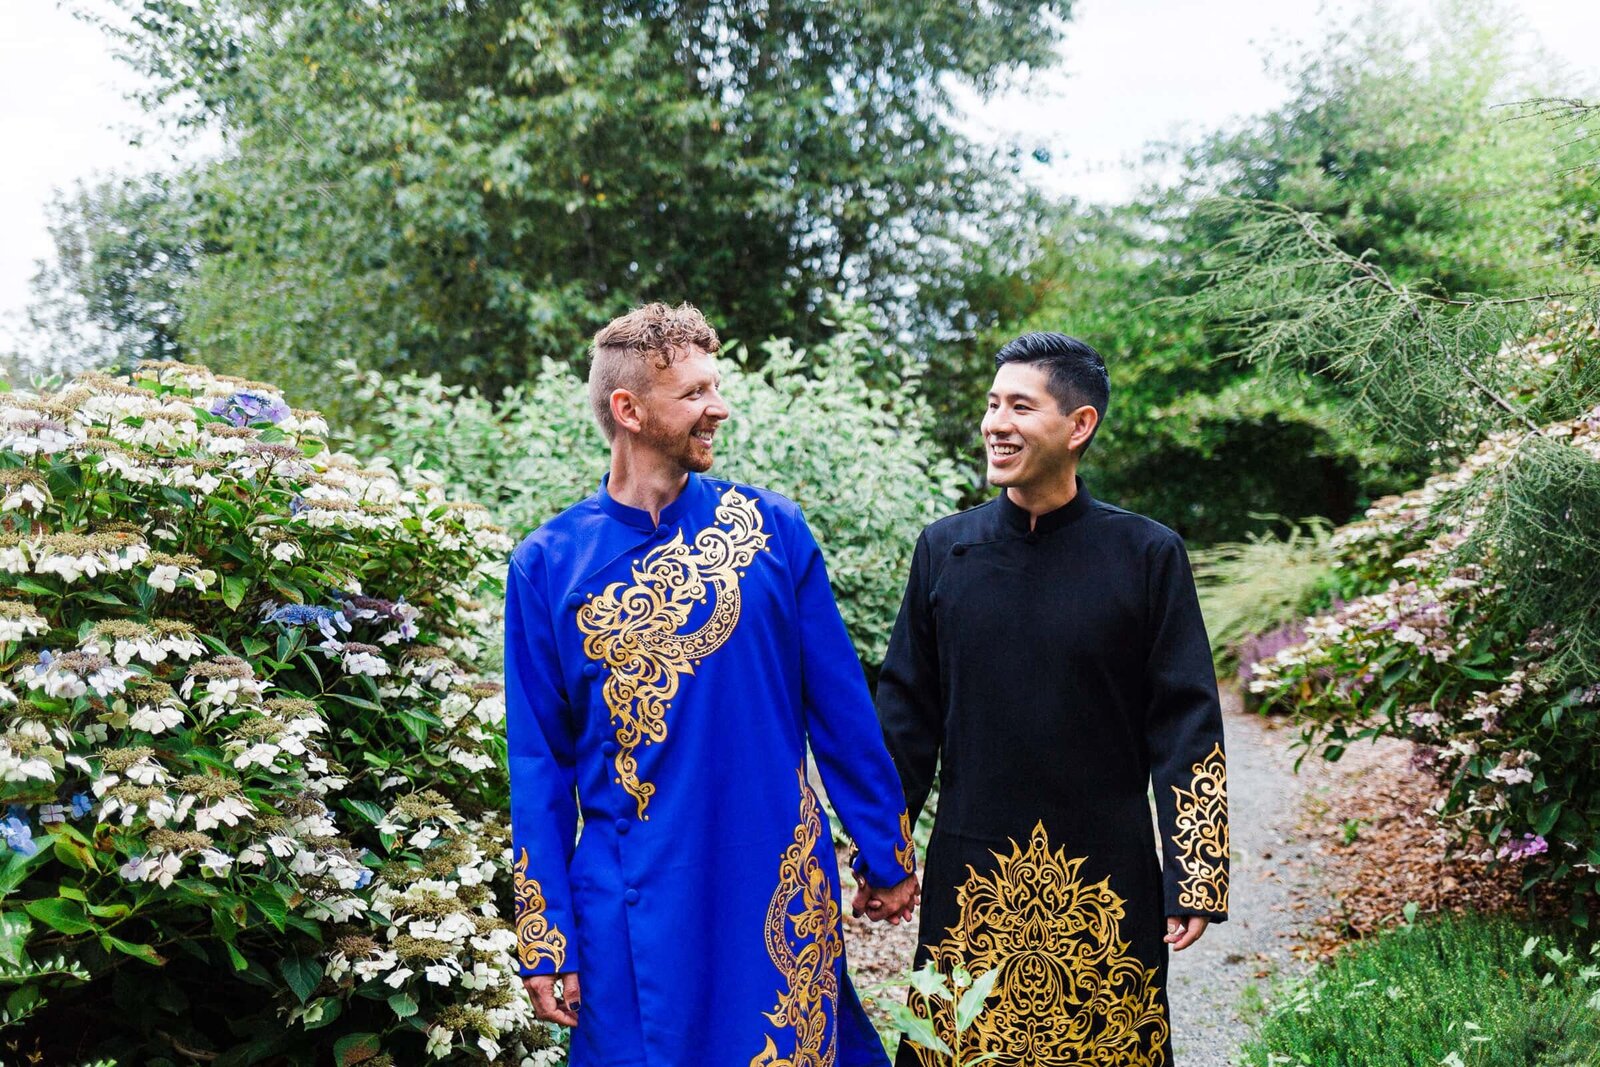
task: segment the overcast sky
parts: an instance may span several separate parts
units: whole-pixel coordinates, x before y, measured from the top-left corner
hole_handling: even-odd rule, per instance
[[[1066,35],[1061,68],[1038,79],[1027,96],[1015,92],[976,110],[969,120],[974,131],[1051,149],[1052,163],[1029,174],[1052,191],[1100,201],[1128,199],[1150,172],[1131,165],[1148,142],[1195,135],[1284,100],[1287,87],[1268,74],[1263,61],[1269,47],[1318,40],[1328,25],[1344,21],[1356,5],[1305,0],[1081,0]],[[54,191],[95,175],[166,168],[179,147],[155,134],[151,123],[125,96],[138,82],[115,57],[100,31],[73,18],[56,0],[0,0],[0,141],[12,163],[0,169],[0,329],[24,307],[36,262],[51,252],[44,210]],[[1600,3],[1595,0],[1508,0],[1542,44],[1590,85],[1600,78]],[[1429,0],[1393,0],[1397,11],[1426,11]]]

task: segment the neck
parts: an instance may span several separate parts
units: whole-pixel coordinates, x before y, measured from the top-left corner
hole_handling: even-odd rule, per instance
[[[1071,502],[1077,494],[1077,484],[1075,467],[1067,472],[1064,482],[1053,481],[1045,486],[1019,486],[1007,487],[1005,491],[1010,501],[1030,515],[1029,529],[1036,527],[1038,518],[1062,507]]]
[[[620,435],[613,445],[607,492],[618,503],[647,512],[655,523],[659,523],[661,511],[678,497],[687,484],[687,473],[681,465],[654,452],[641,449]]]

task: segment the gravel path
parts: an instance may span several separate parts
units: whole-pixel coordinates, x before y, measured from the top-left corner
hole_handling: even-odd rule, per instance
[[[1305,782],[1293,773],[1292,728],[1241,710],[1237,693],[1224,690],[1232,862],[1229,922],[1210,929],[1198,943],[1170,958],[1169,992],[1174,1038],[1175,1067],[1226,1067],[1251,1029],[1252,1013],[1259,1007],[1274,976],[1300,967],[1291,951],[1298,919],[1293,906],[1314,882],[1310,846],[1297,831]]]
[[[1293,773],[1292,729],[1241,709],[1238,694],[1223,690],[1229,782],[1232,873],[1230,922],[1210,929],[1198,943],[1171,957],[1169,992],[1174,1038],[1174,1067],[1230,1067],[1275,976],[1300,967],[1292,952],[1297,920],[1295,901],[1307,898],[1317,860],[1305,836],[1298,831],[1306,781]],[[870,999],[873,985],[893,980],[908,963],[915,946],[915,924],[893,928],[846,916],[847,952],[856,983]],[[898,999],[904,994],[896,987],[879,991],[881,997]]]

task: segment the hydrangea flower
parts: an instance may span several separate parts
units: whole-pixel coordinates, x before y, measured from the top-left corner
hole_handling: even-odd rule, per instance
[[[13,851],[25,856],[33,856],[38,850],[38,846],[33,840],[31,828],[27,822],[17,816],[10,816],[0,823],[0,840]]]
[[[258,422],[277,424],[289,414],[289,408],[280,398],[263,393],[240,390],[226,397],[219,397],[210,408],[211,414],[223,417],[235,427],[245,427]]]

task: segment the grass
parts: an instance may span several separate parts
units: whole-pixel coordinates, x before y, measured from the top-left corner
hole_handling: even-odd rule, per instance
[[[1396,929],[1355,947],[1284,992],[1275,1001],[1238,1061],[1250,1067],[1409,1067],[1600,1067],[1600,958],[1594,949],[1577,950],[1560,935],[1510,920],[1464,916]]]

